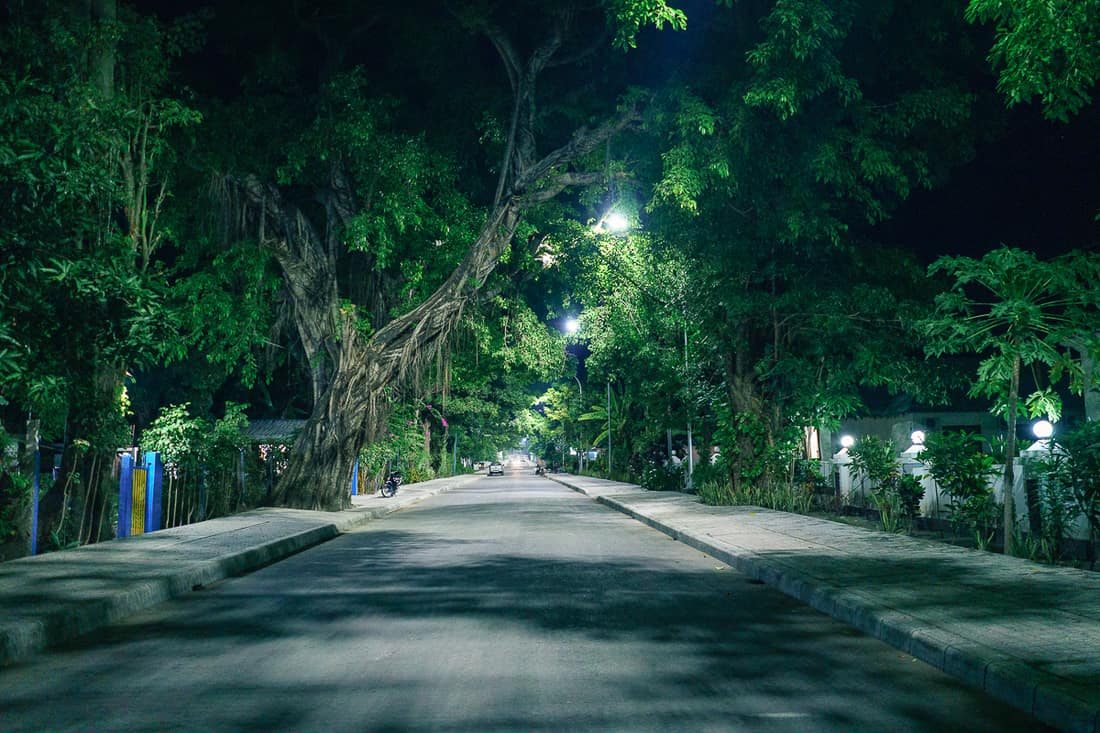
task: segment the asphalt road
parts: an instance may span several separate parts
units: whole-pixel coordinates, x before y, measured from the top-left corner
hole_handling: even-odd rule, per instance
[[[1043,731],[1037,722],[895,650],[751,580],[716,561],[587,498],[526,472],[483,479],[249,575],[191,594],[22,665],[0,670],[0,731],[544,731]]]

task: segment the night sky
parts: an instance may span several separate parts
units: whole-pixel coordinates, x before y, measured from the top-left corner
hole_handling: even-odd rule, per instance
[[[1044,120],[1035,105],[1023,105],[1012,112],[1006,138],[981,145],[974,160],[955,171],[950,181],[939,189],[915,192],[892,220],[879,227],[878,234],[885,242],[900,244],[917,251],[927,259],[945,253],[978,256],[1002,244],[1036,252],[1042,256],[1058,254],[1073,249],[1096,249],[1100,243],[1100,162],[1100,111],[1095,103],[1068,124]]]

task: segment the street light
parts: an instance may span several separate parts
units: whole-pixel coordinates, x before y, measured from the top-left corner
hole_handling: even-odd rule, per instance
[[[578,452],[578,474],[583,474],[584,464],[584,453],[587,449],[582,445],[582,451]],[[581,403],[583,406],[583,387],[577,375],[573,376],[578,385],[578,387]]]
[[[917,429],[911,432],[911,444],[901,455],[908,460],[915,460],[925,449],[925,444],[926,435],[923,430]]]
[[[570,317],[564,321],[563,326],[565,333],[569,335],[575,335],[579,330],[579,323],[576,318]],[[583,406],[583,387],[578,375],[575,374],[573,378],[577,382],[580,398]],[[583,473],[584,459],[584,453],[580,452],[578,462],[578,473]],[[567,345],[565,353],[567,357],[569,353]]]
[[[592,225],[591,230],[594,234],[607,233],[620,234],[627,231],[630,227],[630,222],[628,218],[620,212],[613,210],[609,210],[597,221]]]
[[[1054,429],[1052,423],[1044,418],[1035,422],[1032,426],[1032,431],[1037,440],[1026,449],[1021,452],[1021,457],[1035,457],[1041,453],[1044,454],[1050,451],[1060,452],[1062,449],[1051,441]]]
[[[617,233],[625,231],[629,228],[629,221],[624,215],[616,211],[612,211],[605,216],[605,225],[608,231]]]

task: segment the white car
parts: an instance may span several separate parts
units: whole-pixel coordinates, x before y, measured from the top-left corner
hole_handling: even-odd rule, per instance
[[[489,464],[488,472],[488,476],[499,475],[503,476],[503,466],[499,461],[494,461]]]

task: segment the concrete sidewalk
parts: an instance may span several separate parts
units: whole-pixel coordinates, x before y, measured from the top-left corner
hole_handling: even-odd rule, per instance
[[[76,637],[168,599],[228,577],[255,570],[378,518],[480,477],[475,474],[402,486],[396,497],[384,499],[375,495],[353,496],[353,507],[343,513],[264,508],[145,535],[0,563],[0,666],[13,663],[48,647]]]
[[[550,478],[629,515],[903,651],[969,683],[1057,728],[1086,733],[1100,733],[1100,573],[1040,565],[1018,559],[904,536],[870,531],[831,521],[753,507],[709,507],[682,493],[646,491],[630,484],[558,474]]]

